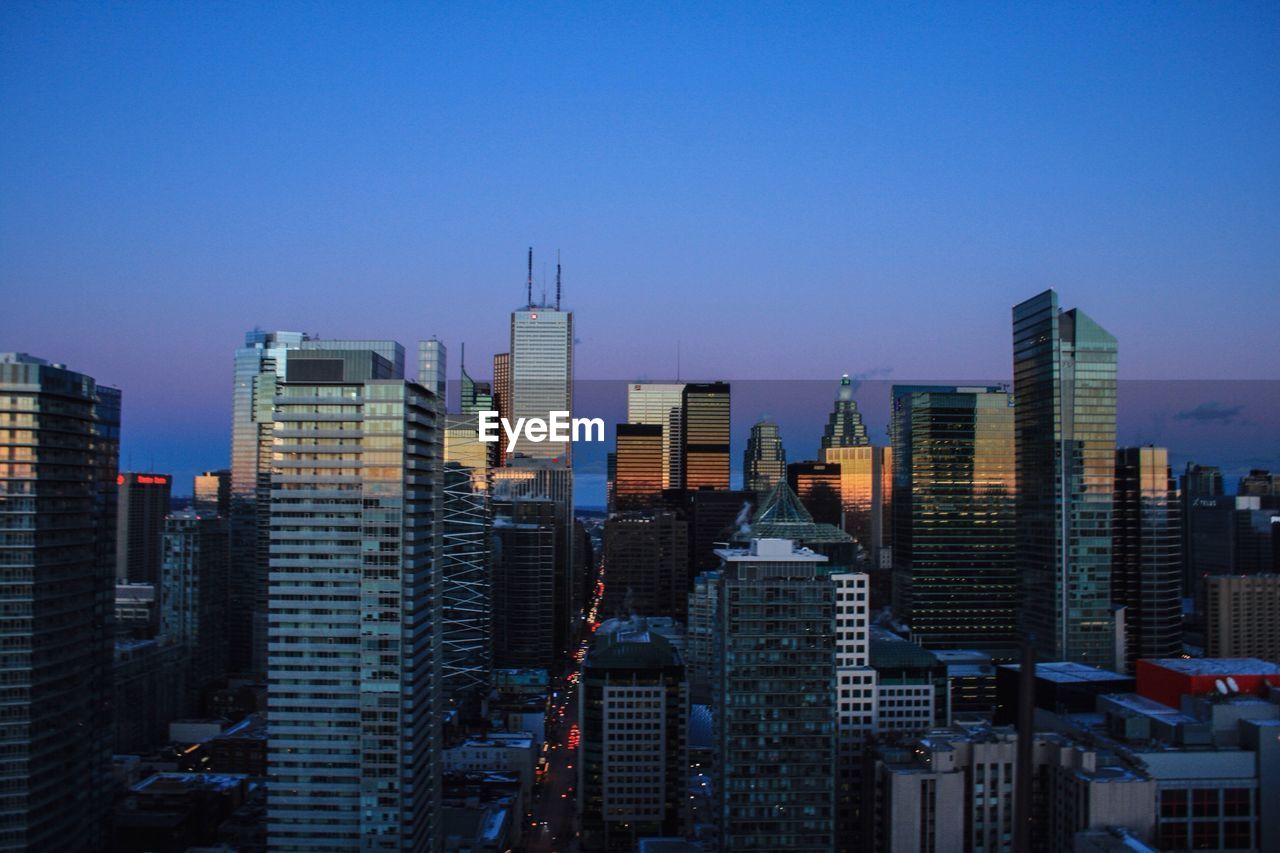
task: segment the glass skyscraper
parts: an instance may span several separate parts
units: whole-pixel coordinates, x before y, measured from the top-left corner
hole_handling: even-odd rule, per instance
[[[786,455],[780,436],[778,425],[773,421],[762,419],[752,426],[744,454],[743,470],[744,490],[763,496],[772,490],[775,485],[786,476]]]
[[[616,428],[616,450],[610,494],[612,498],[611,512],[649,509],[660,503],[663,486],[663,428],[657,425],[647,424],[618,424]]]
[[[490,445],[479,441],[476,415],[471,413],[445,416],[444,445],[443,588],[443,686],[447,696],[453,700],[487,686],[492,662],[492,519],[490,501]]]
[[[548,419],[552,411],[573,411],[573,348],[574,336],[573,313],[555,307],[530,305],[511,313],[510,362],[511,407],[507,416],[513,425],[520,418]],[[536,458],[556,459],[568,466],[571,458],[571,442],[529,442],[522,433],[517,440],[514,453]]]
[[[120,412],[120,391],[99,386],[91,377],[22,353],[0,353],[0,626],[5,638],[0,667],[3,672],[0,768],[0,848],[34,850],[105,850],[106,816],[111,797],[112,711],[111,707],[112,649],[111,625],[114,551],[104,546],[115,524],[101,515],[113,505],[105,496],[116,489]]]
[[[856,403],[853,399],[853,387],[849,376],[845,373],[841,379],[834,407],[829,417],[821,442],[821,448],[863,446],[870,443],[866,429]]]
[[[684,383],[632,383],[628,389],[628,423],[659,425],[663,430],[663,489],[679,488],[681,482],[680,463],[681,417]]]
[[[1116,439],[1116,339],[1079,309],[1060,310],[1056,292],[1049,290],[1013,307],[1015,438],[1017,466],[1017,547],[1022,623],[1041,659],[1073,661],[1103,667],[1114,666],[1114,626],[1111,601],[1112,517]]]
[[[1125,645],[1121,671],[1133,672],[1137,658],[1174,658],[1182,653],[1182,620],[1179,497],[1165,448],[1149,447],[1122,448],[1116,451],[1112,597],[1114,605],[1124,607],[1123,621]]]
[[[999,658],[1013,659],[1017,649],[1016,612],[1018,591],[1014,549],[1016,532],[1015,503],[1014,406],[1008,391],[998,387],[894,386],[892,412],[894,514],[893,611],[910,626],[912,640],[929,649],[981,649]]]
[[[725,490],[730,489],[730,384],[723,382],[685,384],[682,397],[681,432],[681,488],[690,491],[706,488]]]
[[[440,404],[426,388],[394,376],[394,363],[371,351],[334,349],[291,353],[283,380],[275,389],[271,455],[269,635],[268,841],[272,850],[436,849],[439,843],[439,754],[441,682],[441,465]]]

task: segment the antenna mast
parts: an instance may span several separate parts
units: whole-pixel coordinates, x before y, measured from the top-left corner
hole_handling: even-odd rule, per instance
[[[529,247],[528,252],[528,264],[527,287],[527,304],[530,308],[533,304],[532,299],[532,247]]]
[[[560,312],[561,304],[561,274],[560,251],[557,249],[557,262],[556,285],[556,310]]]

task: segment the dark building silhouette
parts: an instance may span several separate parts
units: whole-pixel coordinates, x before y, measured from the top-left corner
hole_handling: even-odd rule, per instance
[[[633,615],[671,616],[683,621],[686,613],[689,572],[688,522],[670,510],[645,513],[626,513],[612,517],[605,523],[604,536],[605,593],[600,612],[604,618]]]

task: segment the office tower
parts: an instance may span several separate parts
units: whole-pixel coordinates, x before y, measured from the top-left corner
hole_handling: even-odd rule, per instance
[[[1193,462],[1188,462],[1182,476],[1181,489],[1184,494],[1199,495],[1222,495],[1224,491],[1224,483],[1220,469],[1216,466],[1199,465]]]
[[[510,364],[511,422],[515,423],[519,418],[537,418],[548,420],[552,411],[573,412],[573,355],[574,335],[573,312],[561,310],[559,263],[557,267],[556,301],[548,305],[544,292],[542,304],[535,304],[532,292],[532,250],[530,250],[530,271],[526,306],[511,313]],[[535,458],[556,459],[567,465],[571,458],[571,442],[530,442],[521,434],[513,452]]]
[[[868,445],[824,447],[820,449],[820,461],[830,465],[838,465],[840,474],[839,489],[843,515],[842,528],[856,540],[863,550],[863,557],[874,568],[889,568],[892,538],[892,450],[888,447]]]
[[[831,851],[836,845],[836,778],[837,741],[835,609],[836,589],[826,570],[824,556],[795,548],[790,540],[759,539],[746,548],[722,549],[714,620],[713,737],[717,778],[713,784],[721,850],[757,849]]]
[[[651,630],[642,616],[632,620],[612,620],[601,625],[584,660],[579,697],[582,738],[577,769],[581,802],[582,850],[634,850],[638,839],[647,836],[681,837],[685,832],[684,807],[687,800],[688,760],[686,754],[688,703],[684,663],[678,650],[665,638]]]
[[[841,472],[840,465],[809,461],[787,463],[786,470],[786,479],[789,486],[817,523],[840,527],[843,516],[841,489]]]
[[[189,692],[184,713],[199,713],[202,692],[222,681],[226,676],[228,655],[226,631],[228,596],[227,524],[225,518],[188,511],[170,514],[164,524],[162,565],[160,583],[160,630],[162,635],[185,646],[188,674],[186,681]]]
[[[164,521],[170,510],[171,477],[165,474],[122,472],[117,477],[119,494],[116,545],[116,570],[118,579],[159,585]]]
[[[446,415],[444,432],[443,559],[443,621],[442,626],[443,688],[447,698],[455,700],[486,689],[492,663],[491,534],[489,445],[479,441],[475,414]]]
[[[1110,599],[1112,550],[1111,531],[1116,425],[1116,339],[1079,309],[1059,310],[1057,293],[1049,289],[1013,308],[1015,435],[1017,470],[1017,547],[1023,630],[1030,636],[1040,658],[1110,666],[1114,663],[1113,618]]]
[[[269,523],[274,417],[273,406],[278,384],[284,380],[290,353],[322,347],[331,351],[374,351],[390,364],[389,374],[397,379],[404,376],[404,348],[394,341],[321,341],[299,332],[254,330],[245,335],[245,345],[235,351],[234,362],[230,543],[232,570],[231,583],[230,668],[235,672],[261,677],[266,672],[267,580],[270,538]]]
[[[1280,664],[1280,581],[1280,573],[1248,576],[1232,575],[1218,575],[1205,578],[1205,642],[1207,656],[1211,658],[1231,658],[1254,657]]]
[[[111,720],[113,553],[100,545],[116,522],[102,517],[117,486],[114,463],[118,458],[120,391],[96,385],[94,378],[22,353],[0,355],[0,530],[6,531],[0,542],[0,627],[6,638],[0,659],[4,672],[4,711],[0,734],[6,746],[0,759],[0,848],[33,850],[98,849],[106,847],[105,822],[111,796]]]
[[[690,568],[691,576],[717,568],[721,562],[715,551],[726,544],[740,527],[750,519],[756,495],[748,492],[705,489],[680,494],[678,504],[689,525]]]
[[[549,619],[554,629],[554,649],[562,651],[567,649],[567,639],[581,612],[583,582],[575,574],[578,547],[575,528],[572,469],[555,460],[515,457],[493,472],[493,498],[508,501],[521,497],[550,500],[554,508],[555,553],[556,565],[553,575],[554,589],[554,606],[540,615]]]
[[[633,614],[649,616],[672,616],[684,622],[689,581],[688,564],[688,523],[674,512],[657,510],[646,513],[624,513],[608,518],[604,528],[604,564],[607,570],[605,589],[599,612],[605,618],[629,616]]]
[[[659,425],[663,430],[663,489],[679,488],[682,481],[680,465],[681,418],[684,383],[634,383],[628,387],[628,423]]]
[[[228,519],[230,512],[231,482],[230,468],[211,471],[206,471],[196,476],[193,483],[193,510],[202,514],[216,514]]]
[[[447,350],[444,344],[433,336],[430,340],[419,341],[418,346],[419,361],[418,366],[418,383],[429,390],[439,402],[442,412],[445,408],[447,397]]]
[[[730,384],[723,382],[686,384],[682,393],[680,461],[681,475],[681,488],[687,491],[702,489],[728,490],[730,486]]]
[[[771,421],[763,419],[753,425],[744,454],[743,468],[744,490],[759,495],[767,494],[786,473],[786,456],[777,424]]]
[[[1274,497],[1280,497],[1280,479],[1266,469],[1252,469],[1249,474],[1241,478],[1237,492],[1238,495],[1247,496]]]
[[[493,667],[517,669],[531,668],[553,670],[558,649],[557,614],[558,591],[557,576],[560,566],[557,544],[563,527],[558,504],[553,499],[516,496],[503,499],[495,496],[493,503],[493,557],[492,580],[493,610]]]
[[[1214,537],[1212,531],[1206,536],[1199,524],[1205,520],[1203,514],[1192,511],[1201,498],[1221,497],[1224,493],[1224,483],[1220,469],[1216,466],[1202,465],[1188,461],[1180,480],[1180,487],[1182,534],[1182,582],[1181,593],[1184,598],[1194,598],[1197,590],[1197,578],[1203,575],[1207,570],[1200,568],[1201,558],[1197,552],[1202,544],[1210,544]]]
[[[630,423],[616,425],[616,447],[610,484],[612,499],[609,510],[613,512],[644,510],[652,508],[660,502],[663,488],[663,428],[656,425]]]
[[[1112,597],[1114,606],[1123,608],[1123,655],[1117,654],[1116,668],[1130,673],[1137,658],[1172,658],[1182,653],[1181,559],[1178,493],[1165,448],[1137,447],[1116,450],[1113,530]]]
[[[999,387],[893,386],[892,414],[894,515],[893,612],[910,627],[912,639],[929,649],[980,649],[1005,660],[1017,656],[1017,605],[1014,426],[1015,411],[1009,393]]]
[[[494,392],[492,383],[474,380],[467,372],[465,366],[465,345],[461,349],[459,408],[459,413],[475,415],[477,412],[494,410]]]
[[[501,418],[511,422],[512,403],[511,353],[494,354],[493,363],[492,400],[494,409],[498,411]]]
[[[283,380],[275,394],[270,514],[269,742],[268,841],[272,850],[435,849],[438,844],[441,578],[441,465],[440,402],[427,389],[396,376],[394,364],[371,350],[318,349],[290,353]]]
[[[834,407],[825,427],[821,443],[822,448],[829,448],[863,446],[870,444],[869,438],[859,410],[852,396],[853,386],[848,375],[844,374],[841,379]]]

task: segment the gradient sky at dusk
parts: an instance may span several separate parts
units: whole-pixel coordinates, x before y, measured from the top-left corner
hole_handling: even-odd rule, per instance
[[[474,374],[487,376],[489,355],[506,348],[507,314],[523,297],[524,249],[533,244],[539,280],[563,250],[566,302],[577,312],[579,377],[670,377],[679,339],[684,375],[708,378],[816,378],[861,373],[885,379],[1010,375],[1010,306],[1050,285],[1118,336],[1124,379],[1280,379],[1280,6],[1274,3],[585,5],[367,4],[0,4],[0,8],[0,346],[56,359],[125,389],[125,462],[178,474],[226,462],[233,349],[252,326],[316,331],[328,337],[444,338],[453,350],[465,339]]]

